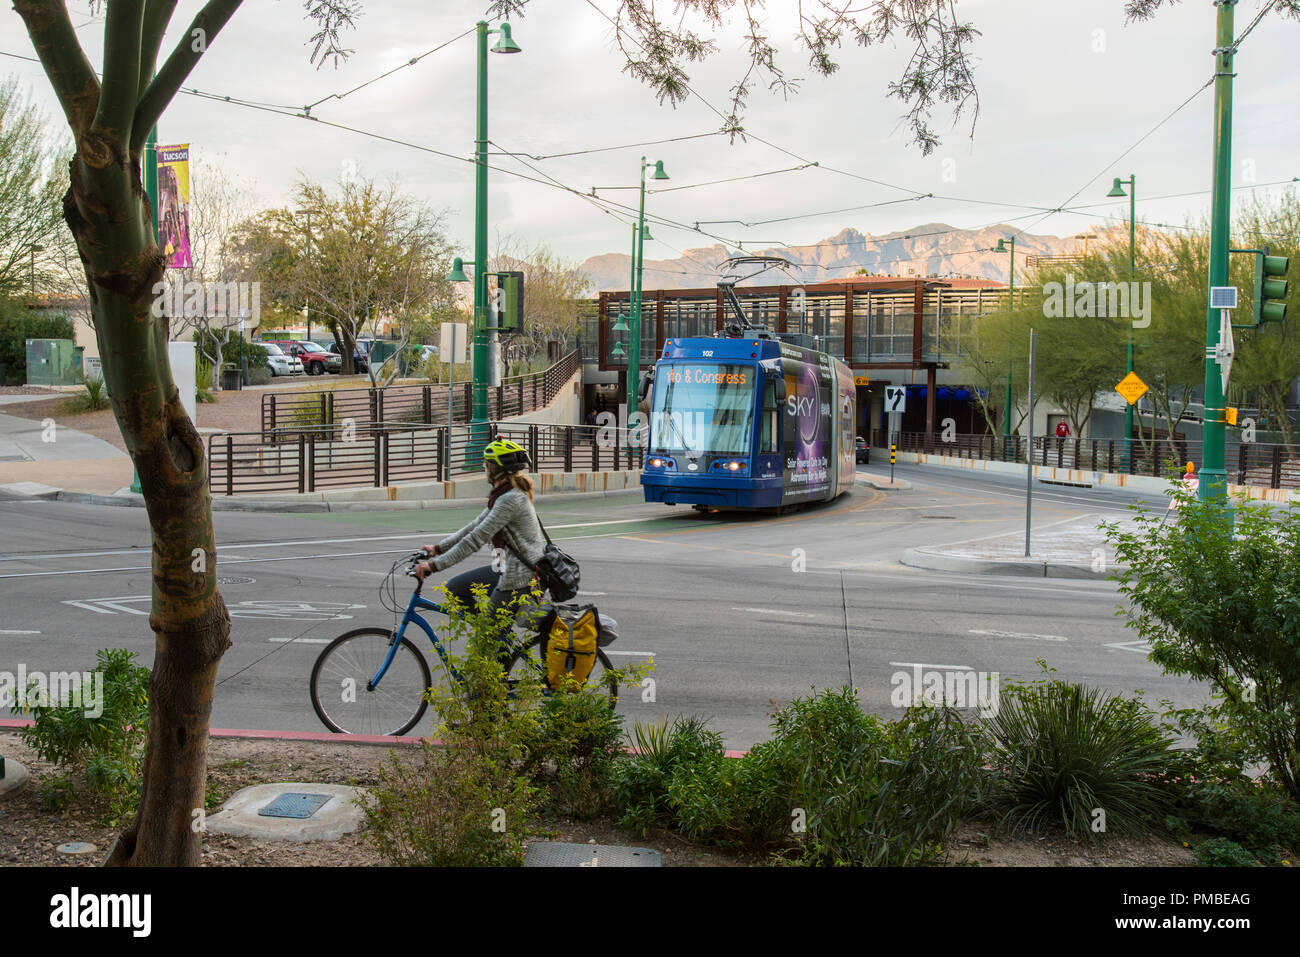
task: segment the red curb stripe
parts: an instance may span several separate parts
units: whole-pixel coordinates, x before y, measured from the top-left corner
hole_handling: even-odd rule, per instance
[[[301,732],[248,729],[213,729],[208,730],[210,737],[220,738],[334,742],[345,744],[420,744],[426,739],[416,736],[395,736],[352,734],[324,732]],[[0,728],[22,728],[31,726],[35,723],[29,719],[0,719]],[[725,750],[724,758],[744,758],[748,752],[737,750]],[[639,748],[627,747],[625,751],[630,754],[639,754]],[[440,744],[435,738],[434,745]]]

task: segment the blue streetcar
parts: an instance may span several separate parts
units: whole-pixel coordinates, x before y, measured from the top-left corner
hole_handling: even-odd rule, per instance
[[[647,455],[641,478],[647,503],[690,504],[697,508],[780,509],[833,499],[853,486],[855,471],[855,383],[850,369],[839,359],[789,340],[801,338],[734,326],[718,338],[669,339],[653,370]]]

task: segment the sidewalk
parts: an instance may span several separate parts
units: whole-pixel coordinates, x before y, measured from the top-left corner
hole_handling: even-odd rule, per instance
[[[49,496],[61,490],[72,492],[111,495],[130,486],[133,476],[132,462],[125,453],[101,439],[54,423],[48,429],[41,421],[0,414],[0,491],[14,494]],[[3,396],[11,405],[18,400],[29,402],[42,397],[25,396]]]
[[[1120,568],[1113,561],[1113,549],[1098,526],[1103,521],[1117,521],[1122,531],[1131,530],[1134,524],[1131,518],[1112,519],[1099,513],[1080,519],[1073,519],[1034,528],[1031,537],[1031,556],[1026,558],[1024,551],[1025,539],[1023,531],[938,546],[929,546],[905,550],[900,558],[902,564],[928,570],[1034,577],[1083,578],[1107,579]]]

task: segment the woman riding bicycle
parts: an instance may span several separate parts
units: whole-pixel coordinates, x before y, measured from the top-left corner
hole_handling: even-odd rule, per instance
[[[497,559],[493,563],[462,573],[445,583],[446,591],[467,607],[474,607],[473,586],[482,585],[489,587],[489,599],[493,613],[531,592],[535,572],[522,556],[541,556],[545,549],[546,542],[533,505],[533,484],[524,472],[530,464],[526,450],[515,442],[499,437],[484,449],[483,456],[488,479],[492,486],[486,509],[465,526],[436,544],[424,546],[431,559],[417,564],[413,572],[422,582],[428,574],[450,568],[476,552],[490,541]]]

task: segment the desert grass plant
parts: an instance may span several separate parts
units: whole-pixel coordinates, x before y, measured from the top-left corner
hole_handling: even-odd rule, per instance
[[[1300,803],[1300,510],[1275,508],[1241,498],[1234,500],[1230,517],[1223,503],[1205,502],[1176,488],[1177,520],[1163,523],[1154,515],[1138,512],[1133,531],[1121,532],[1115,524],[1106,526],[1120,568],[1115,577],[1128,600],[1127,624],[1151,645],[1150,658],[1167,673],[1210,682],[1219,699],[1213,715],[1244,744],[1248,760],[1266,765],[1266,777]]]
[[[109,407],[111,403],[103,379],[92,377],[83,381],[84,392],[75,395],[64,403],[64,410],[71,414],[77,414],[102,410]]]
[[[68,699],[36,701],[31,709],[34,724],[21,732],[22,740],[41,758],[54,764],[61,773],[43,782],[40,794],[47,807],[55,810],[83,797],[108,825],[116,825],[133,814],[137,806],[142,779],[142,762],[149,724],[149,669],[134,664],[135,654],[124,649],[99,650],[89,689],[82,685],[80,702]],[[89,701],[102,680],[102,699]]]
[[[1097,839],[1109,833],[1139,833],[1149,830],[1168,810],[1171,798],[1163,785],[1175,756],[1171,748],[1173,742],[1139,699],[1109,694],[1100,689],[1056,680],[1011,685],[1002,694],[999,710],[987,720],[988,758],[998,774],[984,806],[1004,825],[1014,830],[1036,830],[1054,823],[1076,838]]]

